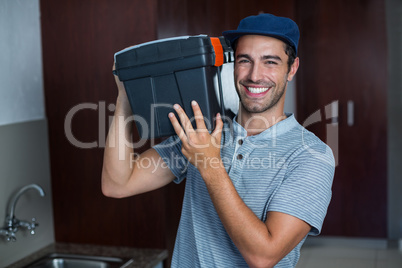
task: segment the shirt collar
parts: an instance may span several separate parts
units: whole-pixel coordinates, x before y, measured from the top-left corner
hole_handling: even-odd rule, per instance
[[[296,120],[293,113],[286,113],[287,118],[279,122],[260,133],[256,135],[247,137],[247,131],[236,121],[237,115],[233,118],[231,130],[233,131],[233,136],[235,139],[240,136],[244,138],[246,137],[251,140],[256,142],[274,138],[284,134],[299,124]]]

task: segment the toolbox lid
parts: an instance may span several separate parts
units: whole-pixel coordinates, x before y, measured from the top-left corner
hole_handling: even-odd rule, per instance
[[[210,37],[206,35],[199,35],[197,36],[184,36],[162,39],[144,43],[127,48],[115,53],[114,57],[116,66],[116,72],[119,76],[120,80],[124,80],[128,79],[126,71],[131,69],[130,73],[137,77],[147,75],[152,75],[167,73],[191,68],[195,68],[203,66],[220,66],[231,57],[223,54],[233,52],[223,37],[218,38]],[[132,69],[136,69],[134,74]]]
[[[181,36],[168,38],[155,40],[143,43],[136,45],[131,46],[124,49],[115,53],[114,56],[115,61],[116,61],[116,57],[123,53],[127,52],[134,49],[139,49],[140,47],[154,45],[160,43],[165,43],[172,41],[174,42],[180,40],[187,39],[191,37],[208,37],[205,35],[201,35],[203,34],[196,36]]]

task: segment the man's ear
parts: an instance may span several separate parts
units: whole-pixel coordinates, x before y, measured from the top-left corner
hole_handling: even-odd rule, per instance
[[[296,57],[293,64],[292,65],[288,74],[288,76],[287,81],[291,81],[296,73],[298,69],[299,65],[299,57]]]

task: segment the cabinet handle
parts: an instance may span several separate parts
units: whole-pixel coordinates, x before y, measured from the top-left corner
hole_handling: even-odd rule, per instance
[[[339,105],[338,101],[333,101],[333,102],[327,105],[326,104],[325,111],[326,119],[331,119],[331,123],[334,125],[337,125],[338,123],[339,109]]]
[[[348,126],[353,126],[354,124],[354,102],[350,100],[347,103],[347,122]]]
[[[333,102],[331,106],[332,118],[332,124],[334,124],[338,123],[338,118],[339,114],[338,109],[339,111],[339,106],[338,101],[334,102]]]

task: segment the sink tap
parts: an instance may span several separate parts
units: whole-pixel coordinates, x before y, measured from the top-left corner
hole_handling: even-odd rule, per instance
[[[4,229],[0,229],[0,235],[1,235],[5,236],[7,241],[9,242],[10,241],[14,241],[12,242],[16,241],[16,239],[15,232],[7,230],[6,228],[2,228]]]
[[[45,193],[39,185],[35,184],[31,184],[21,188],[15,195],[14,194],[10,200],[8,209],[8,213],[6,217],[6,226],[0,230],[0,235],[5,236],[7,241],[16,241],[15,233],[19,230],[20,226],[30,230],[31,235],[35,233],[35,229],[38,225],[35,218],[32,219],[32,222],[18,220],[15,216],[15,210],[16,204],[21,195],[27,191],[31,189],[35,189],[39,192],[40,196],[44,197]]]

